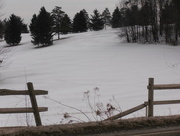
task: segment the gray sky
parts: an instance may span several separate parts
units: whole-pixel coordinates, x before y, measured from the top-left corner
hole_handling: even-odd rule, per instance
[[[14,14],[23,18],[25,23],[30,23],[33,13],[38,14],[41,7],[44,6],[48,12],[51,12],[52,10],[55,6],[59,6],[63,8],[61,9],[66,12],[70,17],[72,20],[76,13],[85,8],[89,15],[93,14],[93,10],[96,9],[101,12],[107,7],[110,11],[112,13],[118,4],[120,0],[4,0],[4,6],[3,10],[0,11],[3,12],[4,16],[0,18],[9,18],[10,15],[14,13]]]

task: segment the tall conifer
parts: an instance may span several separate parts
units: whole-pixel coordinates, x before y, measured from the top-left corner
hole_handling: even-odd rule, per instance
[[[117,6],[112,15],[112,28],[116,28],[121,27],[121,13],[118,7]]]
[[[54,23],[54,33],[55,31],[58,35],[58,39],[60,39],[60,35],[61,27],[62,20],[65,15],[65,12],[61,10],[63,8],[56,6],[52,11],[52,15]]]
[[[44,7],[42,7],[40,11],[38,16],[34,15],[31,21],[30,28],[32,39],[33,39],[32,42],[34,45],[40,45],[44,46],[51,45],[53,42],[53,28],[54,22],[53,24],[53,19],[49,12],[48,13]]]
[[[90,22],[91,21],[90,25],[92,30],[96,31],[100,30],[104,28],[104,23],[102,15],[101,15],[97,9],[95,11],[94,9],[94,14],[92,15],[91,16]]]
[[[19,17],[13,14],[12,14],[6,24],[5,36],[5,40],[7,44],[14,46],[19,44],[21,40],[21,33],[22,23],[22,19]]]

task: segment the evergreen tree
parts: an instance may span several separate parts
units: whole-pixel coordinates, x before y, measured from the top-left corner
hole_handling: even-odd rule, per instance
[[[81,25],[81,30],[82,32],[86,32],[88,30],[87,17],[85,13],[87,13],[85,11],[81,10],[79,14],[79,22],[80,24],[78,25]]]
[[[60,30],[62,34],[67,34],[67,33],[72,31],[72,25],[71,20],[67,14],[65,14],[61,21],[61,23]]]
[[[5,40],[7,44],[14,46],[19,44],[21,40],[21,33],[22,23],[22,19],[19,17],[13,14],[12,14],[6,24],[5,36]]]
[[[73,32],[86,32],[88,30],[87,15],[88,14],[84,14],[86,13],[82,10],[80,12],[76,14],[73,20]]]
[[[60,33],[61,27],[62,19],[65,15],[65,12],[61,10],[63,8],[56,6],[52,11],[52,15],[54,22],[54,30],[58,35],[58,39],[60,39]]]
[[[91,22],[90,23],[91,29],[95,31],[102,30],[104,27],[104,22],[102,16],[97,9],[95,11],[94,9],[94,13],[93,11],[94,15],[91,15],[91,19],[90,20]]]
[[[21,27],[21,32],[24,33],[29,33],[28,29],[27,24],[25,24],[23,23]]]
[[[31,34],[33,40],[31,42],[36,45],[36,43],[39,43],[38,38],[38,33],[37,28],[36,24],[37,26],[36,20],[37,22],[37,16],[38,15],[34,14],[31,20],[31,22],[29,26]]]
[[[87,29],[89,29],[90,19],[88,13],[85,9],[81,10],[83,11],[86,21]]]
[[[31,21],[30,27],[31,35],[33,39],[32,43],[35,45],[39,45],[41,44],[43,46],[51,45],[53,42],[53,28],[54,22],[53,24],[53,19],[49,12],[48,13],[44,7],[43,6],[40,10],[39,14],[36,18],[36,15],[34,15]]]
[[[111,24],[111,14],[108,8],[106,8],[103,12],[102,14],[104,23],[105,30],[106,28],[106,26],[110,26]]]
[[[76,13],[73,19],[73,26],[72,24],[73,27],[72,28],[73,32],[77,33],[77,31],[78,33],[80,28],[78,27],[80,27],[78,23],[78,21],[79,13]]]
[[[79,24],[79,13],[76,13],[73,20],[73,32],[78,33],[76,32],[80,32],[80,28],[81,26]]]
[[[122,26],[121,21],[121,13],[118,7],[117,6],[112,15],[112,28],[117,28]]]

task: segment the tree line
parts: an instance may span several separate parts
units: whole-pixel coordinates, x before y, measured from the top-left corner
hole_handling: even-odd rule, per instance
[[[74,33],[85,32],[89,30],[96,31],[100,30],[105,29],[109,26],[115,26],[116,20],[116,16],[112,16],[108,8],[104,8],[106,9],[101,13],[96,9],[94,10],[92,15],[89,16],[89,15],[85,9],[83,9],[79,12],[75,14],[73,20],[71,20],[69,16],[63,11],[61,7],[56,6],[51,12],[46,11],[45,7],[41,8],[38,14],[33,14],[29,27],[27,24],[23,23],[23,19],[20,17],[13,14],[7,19],[0,21],[0,38],[4,38],[7,44],[11,45],[12,46],[17,45],[20,43],[21,39],[21,33],[27,33],[30,31],[32,39],[32,41],[31,41],[34,45],[41,46],[47,46],[53,44],[53,36],[57,34],[59,40],[61,34]]]
[[[109,9],[107,8],[101,13],[96,9],[94,10],[92,15],[89,15],[85,9],[83,9],[79,12],[75,14],[73,20],[63,11],[61,7],[56,6],[50,13],[46,11],[45,7],[42,7],[39,12],[39,14],[33,14],[30,25],[23,23],[23,19],[13,14],[7,19],[0,21],[0,39],[4,38],[9,45],[16,45],[20,43],[21,39],[21,33],[27,33],[30,31],[32,38],[32,44],[40,46],[38,45],[44,46],[53,44],[53,35],[57,34],[59,40],[61,34],[74,33],[85,32],[89,30],[96,31],[104,29],[108,26],[115,28],[121,28],[121,32],[124,32],[120,35],[126,37],[127,42],[138,42],[145,43],[160,42],[164,42],[170,44],[177,45],[180,34],[180,0],[122,0],[120,5],[116,7],[111,15]]]
[[[116,27],[121,27],[123,31],[122,35],[126,37],[127,42],[142,42],[140,43],[164,42],[170,44],[176,45],[178,44],[178,40],[180,36],[180,0],[123,0],[121,4],[121,6],[116,8],[117,25],[113,26]]]

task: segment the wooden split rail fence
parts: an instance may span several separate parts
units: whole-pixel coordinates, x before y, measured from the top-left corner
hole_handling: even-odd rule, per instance
[[[155,85],[154,82],[154,78],[149,78],[149,83],[147,87],[148,91],[148,101],[145,101],[144,103],[137,106],[126,111],[122,112],[107,119],[104,121],[109,120],[113,120],[121,118],[132,113],[142,109],[144,108],[148,109],[145,111],[147,111],[146,116],[151,117],[153,116],[154,112],[154,105],[172,104],[176,104],[180,103],[180,100],[172,100],[158,101],[154,101],[154,91],[157,90],[167,90],[176,89],[180,89],[180,84],[159,84]]]
[[[13,113],[34,113],[34,116],[37,127],[38,126],[42,125],[40,116],[39,112],[43,112],[48,110],[48,108],[46,107],[38,107],[35,95],[44,95],[48,94],[48,91],[42,90],[34,90],[33,85],[32,83],[27,83],[28,90],[14,90],[0,89],[0,96],[11,95],[29,95],[31,100],[32,108],[0,108],[0,114]],[[151,117],[153,116],[154,110],[154,105],[171,104],[176,104],[180,103],[180,100],[174,100],[158,101],[154,101],[154,91],[157,90],[161,90],[180,89],[180,84],[159,84],[155,85],[154,82],[154,78],[149,78],[149,83],[147,87],[148,91],[148,101],[145,101],[144,103],[130,109],[126,111],[120,113],[105,120],[113,120],[118,119],[125,116],[142,109],[146,107],[147,111],[146,116]]]
[[[48,108],[46,107],[38,107],[37,101],[36,99],[36,95],[47,95],[48,93],[48,91],[42,90],[34,90],[33,84],[31,83],[27,83],[27,86],[28,90],[12,90],[4,89],[0,89],[0,96],[15,95],[29,95],[30,97],[32,107],[18,108],[0,108],[0,114],[4,114],[19,113],[34,113],[35,123],[36,121],[36,126],[41,126],[42,124],[39,112],[44,112],[48,110]]]

